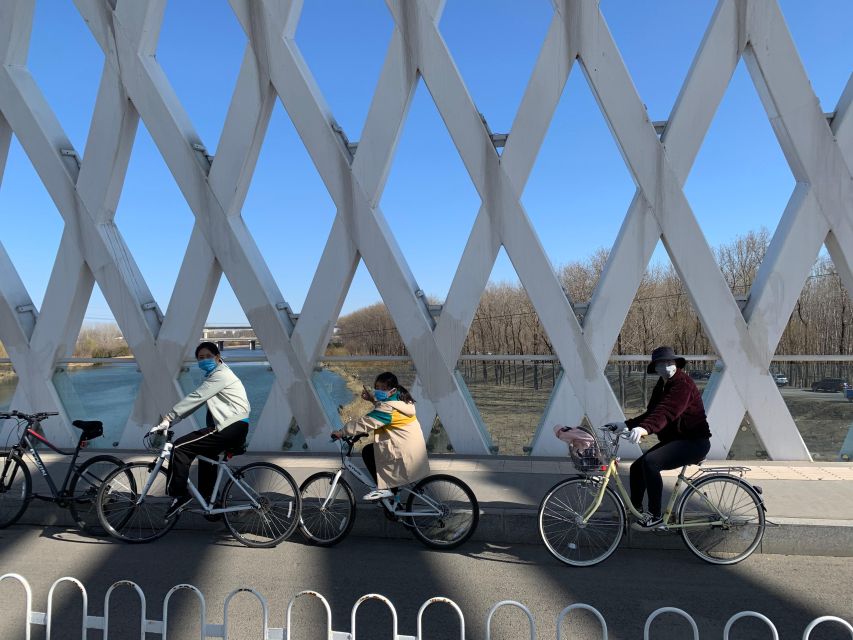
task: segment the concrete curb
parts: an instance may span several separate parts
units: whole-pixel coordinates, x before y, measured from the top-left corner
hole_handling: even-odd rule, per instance
[[[791,555],[853,557],[853,521],[805,519],[774,517],[768,519],[764,538],[757,553]],[[499,544],[542,544],[538,532],[537,511],[533,509],[488,508],[481,509],[480,522],[471,540]],[[360,503],[357,508],[356,522],[350,535],[362,537],[387,538],[412,538],[406,526],[386,519],[378,506]],[[629,528],[621,544],[626,548],[649,549],[686,549],[679,533],[634,532]],[[49,503],[33,502],[18,523],[39,526],[75,527],[68,512]],[[187,513],[182,515],[175,528],[182,530],[216,531],[225,527],[219,523],[210,523],[198,514]]]

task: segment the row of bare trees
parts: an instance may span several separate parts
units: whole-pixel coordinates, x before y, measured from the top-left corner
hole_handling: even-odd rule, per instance
[[[98,323],[96,324],[87,324],[82,327],[72,354],[73,357],[98,358],[127,357],[131,355],[130,350],[117,325],[110,323]],[[5,348],[0,343],[0,357],[8,357]]]
[[[681,354],[700,355],[714,353],[714,349],[704,329],[687,290],[673,267],[656,265],[646,269],[614,348],[614,354],[647,354],[657,345],[668,344]],[[850,299],[830,259],[823,255],[817,261],[807,279],[777,349],[777,354],[853,355],[853,311]],[[491,283],[484,292],[463,349],[464,354],[551,355],[552,344],[524,290],[519,284]],[[406,348],[384,304],[380,302],[340,317],[329,352],[357,355],[406,355]],[[769,233],[763,229],[739,237],[715,250],[718,265],[734,296],[745,301],[769,246]],[[558,278],[582,323],[586,304],[592,297],[608,257],[607,251],[601,248],[587,259],[562,266],[558,271]],[[73,355],[80,357],[117,357],[130,355],[127,345],[115,324],[85,325],[79,336]]]
[[[614,349],[614,354],[647,354],[657,345],[668,344],[680,353],[695,355],[712,354],[714,350],[688,292],[672,265],[650,267],[644,274]],[[777,354],[853,354],[853,337],[850,299],[830,259],[822,255],[804,283],[801,295],[777,349]],[[483,294],[464,347],[466,354],[552,354],[551,344],[523,288],[517,284],[491,283]],[[378,303],[339,318],[335,342],[344,351],[351,354],[404,355],[405,347],[384,305]],[[740,237],[714,251],[718,265],[734,296],[744,304],[769,246],[769,233],[763,229]],[[558,277],[582,322],[586,302],[591,299],[607,259],[607,251],[600,250],[585,260],[565,265],[558,270]]]
[[[119,329],[115,324],[99,323],[84,326],[79,334],[73,356],[78,357],[104,358],[115,357],[126,357],[131,355],[128,346]]]

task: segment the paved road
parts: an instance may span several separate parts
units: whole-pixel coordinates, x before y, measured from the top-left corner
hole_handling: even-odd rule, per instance
[[[400,633],[414,635],[417,609],[426,598],[442,594],[455,600],[466,614],[468,639],[485,638],[484,621],[490,605],[502,599],[516,599],[528,605],[536,617],[541,639],[554,640],[556,615],[565,605],[580,601],[594,605],[606,616],[612,639],[641,639],[643,624],[650,611],[665,605],[681,607],[695,616],[703,638],[722,638],[723,623],[734,613],[749,607],[774,619],[784,640],[800,639],[807,622],[820,615],[835,614],[853,621],[853,559],[788,556],[754,556],[740,565],[727,568],[703,564],[685,551],[619,551],[607,562],[594,568],[576,569],[560,566],[541,546],[496,546],[471,542],[456,553],[429,552],[414,541],[350,538],[333,549],[317,549],[292,541],[272,550],[254,550],[236,546],[217,530],[192,532],[174,531],[156,543],[134,546],[87,538],[65,529],[18,526],[0,532],[0,570],[24,574],[33,585],[35,610],[45,611],[49,585],[60,576],[71,575],[80,578],[90,591],[90,615],[102,615],[103,595],[113,581],[125,578],[139,582],[148,597],[148,618],[159,619],[162,598],[171,586],[185,581],[199,586],[208,598],[208,622],[221,623],[223,598],[237,586],[253,586],[269,599],[272,626],[282,627],[286,603],[299,590],[311,588],[323,592],[332,604],[335,630],[349,630],[349,612],[357,597],[370,592],[385,593],[397,606]],[[229,638],[259,639],[258,608],[247,594],[239,594],[232,603]],[[168,638],[197,638],[198,608],[187,591],[175,595]],[[21,589],[5,581],[0,587],[0,638],[7,640],[24,637],[13,613],[21,610]],[[358,639],[381,640],[390,637],[389,616],[378,603],[367,603],[359,614]],[[129,591],[117,591],[110,612],[117,625],[110,638],[133,639],[132,626],[139,609]],[[70,630],[79,628],[80,607],[68,586],[58,589],[56,623],[63,639],[80,637]],[[528,637],[520,614],[506,610],[496,614],[493,640],[523,640]],[[448,609],[436,609],[427,619],[425,639],[440,640],[460,637]],[[296,628],[299,640],[319,640],[323,635],[306,627],[321,616],[317,605],[300,603],[295,611],[302,621]],[[666,616],[654,624],[652,638],[674,640],[691,637],[685,624]],[[732,640],[770,637],[756,623],[739,622]],[[589,619],[580,618],[572,624],[572,638],[597,638]],[[814,639],[827,640],[850,638],[829,626]],[[42,626],[32,637],[43,638]]]
[[[848,402],[844,394],[836,392],[831,393],[825,392],[813,392],[809,389],[804,389],[785,387],[781,387],[780,391],[783,397],[792,397],[822,402]]]

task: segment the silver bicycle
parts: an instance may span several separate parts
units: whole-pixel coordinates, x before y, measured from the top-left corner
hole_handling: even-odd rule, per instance
[[[231,457],[246,452],[244,447],[224,452],[222,459],[212,459],[202,456],[196,458],[217,466],[217,474],[210,502],[205,500],[192,481],[188,480],[188,489],[200,507],[185,510],[202,514],[211,519],[221,516],[234,538],[248,547],[272,547],[287,539],[298,526],[301,500],[297,485],[288,472],[274,464],[266,462],[254,462],[233,470],[228,464]],[[163,536],[175,525],[180,515],[165,519],[172,498],[166,493],[167,475],[165,464],[171,457],[173,431],[163,434],[148,434],[145,438],[147,448],[157,450],[158,454],[153,462],[131,462],[105,477],[97,498],[98,516],[103,527],[113,537],[129,543],[149,542]]]
[[[479,505],[472,491],[463,481],[448,475],[431,475],[412,485],[400,487],[396,496],[379,500],[379,505],[388,519],[400,523],[409,528],[415,537],[430,548],[449,549],[459,546],[470,538],[477,526],[479,518]],[[331,546],[342,540],[351,531],[356,515],[356,499],[349,484],[342,476],[348,470],[355,478],[370,489],[376,489],[376,484],[371,476],[355,465],[351,458],[355,443],[367,434],[354,436],[341,438],[341,467],[335,472],[319,472],[306,479],[301,486],[302,505],[300,529],[307,541],[320,546]]]

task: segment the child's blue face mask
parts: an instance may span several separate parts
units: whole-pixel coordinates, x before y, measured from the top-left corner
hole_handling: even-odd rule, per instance
[[[198,361],[198,366],[207,376],[216,368],[217,364],[216,359],[211,358]]]
[[[378,401],[384,401],[388,399],[392,394],[393,396],[393,391],[391,392],[384,390],[375,389],[374,392],[374,398]]]

